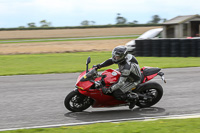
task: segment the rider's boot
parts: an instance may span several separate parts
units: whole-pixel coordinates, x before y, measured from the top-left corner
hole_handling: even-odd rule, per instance
[[[133,109],[135,105],[138,100],[138,96],[137,93],[130,92],[132,93],[128,93],[127,96],[127,100],[130,104],[129,105],[129,109],[133,110],[131,109]]]

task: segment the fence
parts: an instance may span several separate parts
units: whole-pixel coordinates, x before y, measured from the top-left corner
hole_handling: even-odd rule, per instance
[[[145,56],[164,57],[200,57],[200,39],[146,39],[144,40],[136,40],[136,47],[135,52],[136,56]]]

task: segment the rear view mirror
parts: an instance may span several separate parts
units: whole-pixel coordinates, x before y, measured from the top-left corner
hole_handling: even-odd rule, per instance
[[[88,71],[88,65],[91,61],[90,55],[87,59],[86,64],[86,74]]]
[[[87,66],[91,61],[90,55],[87,59],[86,64]]]

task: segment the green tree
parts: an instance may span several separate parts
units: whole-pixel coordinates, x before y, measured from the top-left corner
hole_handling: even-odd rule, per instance
[[[161,20],[163,20],[163,22],[167,21],[167,19],[165,18]]]
[[[91,21],[85,20],[81,22],[82,27],[83,26],[93,25],[97,22],[93,21]]]
[[[84,26],[88,26],[89,25],[89,21],[87,20],[85,20],[81,22],[81,25]]]
[[[130,22],[127,24],[138,24],[138,21],[136,20],[132,21],[134,22]]]
[[[95,25],[96,22],[94,21],[90,21],[90,25]]]
[[[51,22],[47,22],[46,20],[42,20],[40,21],[41,27],[50,27],[51,26]]]
[[[121,16],[120,15],[122,14],[118,13],[116,19],[116,24],[126,24],[127,21],[126,18],[125,18]]]
[[[138,21],[136,20],[133,21],[134,24],[138,24]]]
[[[26,27],[24,26],[19,26],[18,28],[22,29]]]
[[[152,20],[147,23],[151,23],[156,24],[159,23],[161,21],[161,17],[160,19],[159,15],[153,15],[152,18]]]
[[[27,24],[29,28],[35,28],[36,26],[34,22],[29,23]]]

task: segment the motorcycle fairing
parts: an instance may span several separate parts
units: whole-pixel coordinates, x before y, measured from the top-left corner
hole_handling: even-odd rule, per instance
[[[92,106],[93,107],[108,107],[115,106],[119,106],[119,104],[125,104],[125,102],[124,101],[120,101],[116,99],[112,96],[111,95],[107,95],[103,94],[102,90],[94,89],[89,90],[89,93],[88,91],[80,90],[81,89],[77,90],[82,94],[87,96],[95,100]]]
[[[80,81],[82,77],[84,77],[85,74],[86,76],[86,71],[84,71],[78,76],[76,84]],[[89,69],[89,71],[93,70],[91,69],[93,68]]]
[[[85,91],[87,91],[91,88],[94,83],[90,81],[83,81],[85,82],[80,82],[76,83],[76,87],[81,89]],[[101,77],[99,77],[94,80],[96,81],[100,81],[101,79]]]
[[[103,94],[101,89],[92,89],[92,87],[94,84],[94,83],[90,81],[86,81],[82,82],[80,81],[83,76],[85,76],[86,72],[86,70],[79,75],[76,86],[77,86],[78,90],[81,94],[85,95],[93,99],[95,99],[94,104],[91,106],[96,107],[104,107],[119,106],[119,104],[125,104],[125,102],[123,101],[116,100],[113,96],[109,95],[107,95]],[[121,74],[120,72],[112,69],[109,69],[105,71],[100,75],[106,75],[106,77],[104,79],[105,85],[108,87],[117,82]],[[102,77],[99,77],[94,80],[96,81],[100,81]]]
[[[91,89],[91,87],[94,83],[90,81],[92,80],[88,80],[86,79],[90,79],[86,77],[86,71],[85,71],[81,73],[78,78],[76,84],[76,88],[78,88],[84,90],[88,90],[90,87]],[[100,81],[101,79],[101,77],[97,77],[94,81]],[[92,69],[91,67],[90,71],[90,73]],[[85,79],[83,82],[82,79]]]
[[[106,86],[110,86],[118,81],[119,78],[121,74],[119,71],[113,69],[109,69],[105,71],[101,74],[103,75],[107,75],[106,76],[104,79]]]
[[[84,71],[78,76],[76,84],[80,81],[80,80],[86,73],[86,71]]]

